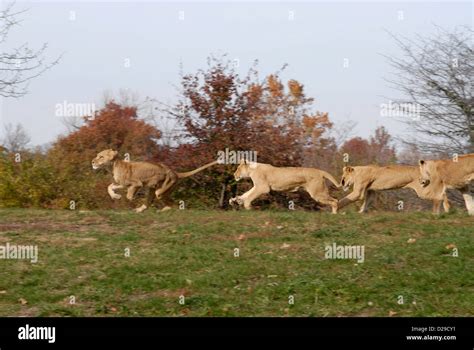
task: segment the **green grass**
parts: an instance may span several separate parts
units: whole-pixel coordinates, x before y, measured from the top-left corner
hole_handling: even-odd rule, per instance
[[[221,211],[177,210],[160,213],[150,210],[142,214],[124,211],[58,211],[15,209],[1,209],[0,214],[0,245],[11,244],[39,245],[39,261],[35,264],[22,260],[0,260],[0,316],[390,316],[472,316],[474,308],[474,219],[461,212],[435,217],[429,213],[370,213],[366,215],[351,213],[332,215],[327,213],[294,211]],[[365,245],[365,262],[357,264],[355,260],[325,260],[324,247],[334,242],[340,245]],[[454,244],[459,252],[459,257],[453,257],[447,244]],[[240,257],[234,257],[234,248],[240,248]],[[397,304],[398,295],[403,295],[404,304]],[[294,297],[294,305],[288,304],[290,294]],[[181,305],[178,300],[184,294],[185,304]],[[72,295],[77,299],[74,305],[69,302]],[[127,247],[131,257],[124,257]],[[414,243],[406,242],[411,238],[417,239]]]

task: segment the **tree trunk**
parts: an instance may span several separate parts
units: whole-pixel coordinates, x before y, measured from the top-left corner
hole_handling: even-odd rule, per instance
[[[221,192],[219,200],[219,208],[224,209],[225,207],[225,194],[227,185],[225,181],[224,183],[221,184]]]
[[[474,117],[470,116],[470,142],[469,153],[474,153]]]

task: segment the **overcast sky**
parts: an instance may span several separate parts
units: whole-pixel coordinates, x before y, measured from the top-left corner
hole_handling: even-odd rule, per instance
[[[337,125],[351,119],[358,123],[354,133],[366,137],[378,126],[385,125],[393,134],[400,135],[404,129],[403,125],[387,117],[380,117],[380,104],[388,102],[384,96],[397,96],[382,79],[389,76],[391,70],[382,54],[401,55],[385,29],[397,35],[412,37],[416,34],[429,35],[435,33],[435,24],[449,30],[459,25],[472,25],[473,11],[471,2],[422,2],[418,3],[402,2],[389,3],[371,2],[309,2],[296,4],[279,2],[242,3],[194,2],[189,3],[83,2],[17,2],[17,9],[30,9],[22,16],[23,24],[11,31],[7,44],[10,48],[26,42],[35,49],[48,42],[47,56],[53,59],[63,53],[59,64],[32,82],[28,96],[17,99],[2,99],[0,109],[0,123],[22,123],[31,136],[34,145],[50,142],[66,130],[59,117],[55,116],[55,105],[65,102],[101,104],[104,90],[115,91],[127,88],[144,98],[148,96],[166,102],[174,102],[180,61],[186,73],[206,66],[206,57],[210,54],[228,53],[229,58],[238,59],[240,72],[246,72],[254,60],[258,59],[261,76],[274,72],[285,63],[290,64],[282,76],[286,79],[295,79],[303,83],[307,94],[316,100],[315,109],[329,112],[329,116]],[[344,68],[344,59],[349,65]]]

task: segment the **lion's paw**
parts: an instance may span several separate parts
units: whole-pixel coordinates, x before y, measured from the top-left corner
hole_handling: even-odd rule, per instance
[[[136,214],[137,213],[140,213],[147,209],[147,206],[145,205],[143,205],[135,209]]]
[[[121,199],[122,196],[119,194],[114,193],[110,195],[112,199],[117,200]]]
[[[229,200],[229,204],[232,205],[235,203],[239,205],[242,205],[243,203],[243,201],[241,197],[238,196],[230,199]]]

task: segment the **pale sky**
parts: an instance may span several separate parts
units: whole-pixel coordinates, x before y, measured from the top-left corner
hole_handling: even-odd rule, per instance
[[[473,25],[473,7],[471,2],[383,2],[312,2],[296,3],[274,2],[202,2],[196,1],[184,3],[142,2],[21,2],[15,6],[19,9],[30,9],[22,17],[22,25],[11,31],[7,44],[8,48],[18,46],[26,42],[34,49],[47,42],[49,46],[47,56],[53,59],[63,53],[60,63],[30,83],[30,94],[20,99],[1,99],[0,104],[0,124],[21,122],[32,138],[32,145],[40,145],[52,141],[67,130],[55,113],[56,103],[101,103],[103,92],[128,88],[143,98],[147,96],[166,102],[175,102],[176,91],[173,86],[179,83],[179,63],[182,62],[185,74],[206,67],[206,58],[211,54],[228,53],[228,58],[239,60],[241,72],[246,72],[255,59],[259,60],[260,78],[275,71],[285,63],[289,65],[282,76],[286,79],[295,79],[304,84],[307,95],[315,98],[315,109],[328,112],[331,120],[340,125],[349,119],[358,122],[353,134],[366,137],[378,126],[385,125],[394,135],[400,135],[406,127],[392,119],[380,115],[380,104],[389,102],[384,96],[397,96],[382,78],[388,77],[391,69],[382,54],[399,55],[399,51],[385,30],[412,38],[417,34],[426,35],[434,34],[435,24],[449,30],[460,25]],[[343,66],[345,58],[349,67]],[[184,20],[180,20],[180,14],[184,14]]]

